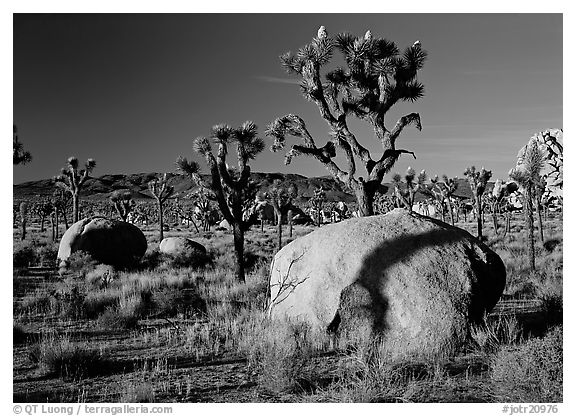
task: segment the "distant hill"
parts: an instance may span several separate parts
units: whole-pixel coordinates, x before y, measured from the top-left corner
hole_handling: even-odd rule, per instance
[[[279,180],[288,185],[292,184],[296,185],[299,191],[299,202],[306,202],[313,194],[314,190],[322,186],[326,192],[327,201],[343,201],[347,203],[355,201],[353,193],[344,186],[329,176],[308,178],[298,174],[264,173],[253,172],[251,178],[262,191],[269,189],[275,180]],[[147,186],[148,182],[158,177],[160,173],[137,173],[135,174],[122,174],[106,175],[88,179],[82,191],[82,197],[93,200],[106,200],[113,191],[120,189],[130,190],[134,199],[141,200],[152,199]],[[14,199],[32,199],[51,195],[55,188],[52,180],[48,179],[26,182],[13,186]],[[184,196],[196,188],[186,176],[175,174],[168,174],[169,182],[175,189],[175,195]],[[455,195],[464,198],[471,198],[472,194],[466,179],[458,179],[459,185]],[[383,184],[380,192],[393,193],[393,187],[389,184]],[[419,193],[416,198],[418,200],[425,197]],[[203,175],[204,179],[209,180],[208,175]],[[490,184],[488,188],[492,188],[493,184]]]

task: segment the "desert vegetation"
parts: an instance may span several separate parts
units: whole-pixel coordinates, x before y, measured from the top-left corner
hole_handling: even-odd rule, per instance
[[[300,76],[303,96],[317,106],[333,138],[320,148],[299,115],[289,114],[270,122],[265,134],[273,139],[272,152],[283,148],[288,135],[304,140],[286,153],[286,164],[299,155],[313,156],[326,167],[333,179],[304,178],[305,188],[290,181],[289,175],[269,174],[262,179],[249,164],[264,152],[265,144],[252,120],[235,127],[220,123],[193,142],[193,149],[209,169],[204,175],[198,162],[178,156],[174,173],[140,175],[131,190],[116,177],[92,178],[95,161],[89,158],[82,169],[74,156],[42,195],[20,195],[13,200],[13,397],[15,402],[548,402],[563,402],[563,243],[562,164],[545,152],[544,144],[562,137],[561,129],[537,133],[511,162],[510,177],[491,182],[492,171],[467,167],[462,180],[412,169],[384,180],[402,154],[416,154],[395,146],[405,126],[422,127],[418,112],[402,116],[390,130],[383,121],[391,109],[403,101],[411,103],[423,97],[424,87],[417,79],[428,56],[418,40],[401,53],[396,44],[367,32],[362,37],[343,33],[330,37],[323,25],[311,42],[295,53],[282,54],[281,61],[289,73]],[[358,141],[348,124],[353,117],[370,125],[383,153],[376,158]],[[14,165],[31,162],[14,130]],[[338,50],[346,67],[321,73]],[[335,163],[337,152],[346,165],[345,170]],[[90,184],[99,181],[98,192],[88,192]],[[356,164],[363,165],[365,178],[357,175]],[[235,167],[230,162],[231,147],[236,150]],[[416,281],[419,291],[410,291],[409,282]],[[283,233],[284,219],[290,228],[287,236]],[[552,173],[542,171],[552,164]]]

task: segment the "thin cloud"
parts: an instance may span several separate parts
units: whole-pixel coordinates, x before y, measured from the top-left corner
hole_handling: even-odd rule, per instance
[[[267,82],[273,83],[277,83],[290,84],[297,85],[301,82],[299,80],[290,78],[284,78],[265,76],[257,76],[256,79]]]

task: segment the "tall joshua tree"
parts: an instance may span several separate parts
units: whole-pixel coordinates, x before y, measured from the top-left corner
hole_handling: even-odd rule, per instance
[[[82,188],[96,164],[95,159],[88,158],[84,168],[79,170],[79,160],[73,156],[68,159],[66,167],[61,169],[61,174],[55,177],[54,176],[55,185],[70,194],[72,198],[73,208],[73,223],[79,221],[79,196]]]
[[[297,196],[298,191],[296,186],[293,184],[289,186],[282,186],[281,181],[275,181],[273,185],[265,194],[265,198],[270,201],[274,209],[276,215],[277,221],[278,251],[282,248],[282,212],[291,206],[293,201]]]
[[[402,176],[398,173],[394,174],[392,178],[392,183],[395,188],[395,192],[398,202],[402,204],[411,212],[414,204],[415,196],[418,190],[422,189],[426,180],[427,175],[424,169],[416,177],[416,171],[409,166],[402,182]]]
[[[115,190],[110,196],[109,198],[122,221],[126,222],[128,216],[135,206],[135,202],[132,198],[132,193],[128,190]]]
[[[153,197],[156,199],[159,219],[159,241],[161,242],[164,238],[164,223],[163,219],[164,215],[165,202],[174,194],[174,187],[169,185],[168,184],[168,180],[166,172],[162,177],[154,179],[148,183],[148,188]]]
[[[212,191],[216,197],[221,213],[233,229],[234,245],[236,257],[236,268],[235,272],[237,280],[245,282],[244,253],[244,233],[250,227],[244,216],[244,209],[248,200],[253,197],[254,189],[250,182],[251,169],[248,163],[264,150],[264,141],[257,134],[257,127],[252,121],[246,121],[240,128],[234,128],[223,124],[214,126],[211,131],[211,139],[219,146],[216,155],[212,149],[209,137],[198,137],[193,144],[195,152],[203,156],[210,171],[210,183],[205,183],[199,174],[200,169],[198,164],[180,156],[176,162],[179,169],[190,177],[193,182]],[[228,145],[236,144],[238,168],[233,170],[227,165]]]
[[[524,207],[528,245],[528,251],[531,270],[535,270],[534,224],[533,207],[533,203],[535,188],[541,180],[540,174],[544,163],[544,154],[541,150],[536,140],[530,140],[526,146],[519,154],[517,164],[509,173],[510,178],[515,181],[522,187],[524,195]]]
[[[444,174],[441,182],[436,175],[431,181],[432,185],[431,192],[440,205],[442,216],[444,222],[444,203],[446,203],[450,219],[452,225],[454,225],[454,212],[452,205],[451,198],[455,191],[457,190],[458,186],[457,178],[448,178],[448,176]]]
[[[382,38],[373,37],[369,30],[362,38],[344,32],[331,38],[322,26],[310,43],[304,46],[295,54],[289,52],[281,56],[281,63],[289,73],[299,75],[301,79],[300,88],[305,98],[316,104],[322,117],[329,126],[332,139],[320,148],[307,129],[304,120],[297,115],[291,114],[280,117],[269,125],[266,134],[275,138],[272,152],[284,148],[286,136],[292,136],[303,139],[303,145],[293,145],[286,155],[285,163],[289,164],[293,157],[301,155],[312,156],[322,163],[334,178],[346,185],[355,193],[361,216],[373,215],[373,198],[381,183],[385,174],[389,172],[402,153],[409,153],[415,157],[414,152],[396,148],[396,141],[405,127],[412,124],[421,131],[420,117],[418,113],[411,113],[400,118],[390,130],[386,127],[385,116],[394,105],[403,101],[414,102],[424,96],[424,87],[417,79],[418,72],[423,66],[427,56],[418,40],[401,53],[394,43]],[[381,144],[382,156],[373,158],[367,147],[362,146],[348,125],[349,117],[356,117],[371,125],[376,141]],[[338,67],[326,73],[322,79],[321,69],[330,62],[335,49],[341,51],[347,68]],[[344,154],[347,166],[344,170],[334,160],[338,146]],[[366,177],[357,177],[356,164],[358,159],[365,169]]]
[[[30,152],[24,150],[23,145],[18,139],[17,128],[14,124],[13,129],[13,165],[17,165],[24,164],[31,162],[32,158]]]
[[[322,223],[322,212],[324,204],[326,201],[326,193],[322,187],[318,187],[320,188],[315,189],[312,197],[310,198],[309,203],[310,207],[314,209],[316,213],[316,217],[318,227],[320,227]]]
[[[480,171],[476,170],[475,166],[471,166],[464,171],[464,175],[466,176],[472,192],[477,214],[477,222],[478,238],[483,239],[482,228],[482,217],[483,203],[482,196],[486,189],[487,184],[492,175],[492,172],[487,170],[483,167]]]

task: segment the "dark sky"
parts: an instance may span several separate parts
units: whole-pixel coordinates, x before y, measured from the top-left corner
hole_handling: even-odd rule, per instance
[[[194,137],[208,134],[212,125],[222,122],[237,126],[247,119],[255,121],[263,137],[266,125],[275,118],[290,112],[302,115],[320,147],[326,142],[328,130],[316,107],[301,96],[295,78],[283,72],[277,56],[289,50],[294,51],[312,39],[323,24],[331,35],[344,30],[360,36],[367,31],[396,42],[401,50],[418,39],[430,56],[419,77],[426,87],[426,96],[417,102],[398,105],[386,118],[390,129],[401,115],[416,111],[421,114],[423,131],[407,127],[396,146],[417,152],[417,160],[404,155],[391,172],[404,171],[409,166],[435,174],[461,175],[468,165],[484,166],[494,172],[493,179],[506,178],[519,149],[535,132],[549,128],[562,128],[562,14],[256,14],[41,15],[15,14],[14,19],[14,119],[21,140],[34,157],[32,164],[14,167],[14,183],[51,177],[59,172],[69,155],[98,160],[94,176],[110,173],[162,172],[174,170],[174,162],[178,155],[196,158],[191,147]],[[253,171],[298,173],[309,176],[329,175],[315,159],[296,158],[289,167],[283,164],[283,153],[273,154],[267,150],[252,163]],[[379,147],[369,126],[355,121],[351,125],[360,141],[378,155]]]

